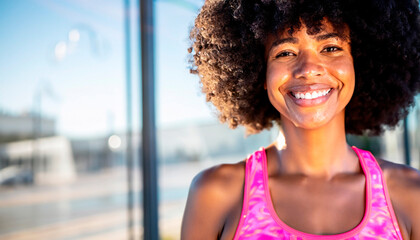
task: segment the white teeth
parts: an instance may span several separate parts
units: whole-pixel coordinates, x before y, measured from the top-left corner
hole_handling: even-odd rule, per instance
[[[309,99],[307,100],[313,99],[327,95],[331,90],[332,89],[327,89],[329,90],[315,91],[311,93],[309,92],[304,93],[296,92],[298,93],[293,93],[294,97],[298,99]]]

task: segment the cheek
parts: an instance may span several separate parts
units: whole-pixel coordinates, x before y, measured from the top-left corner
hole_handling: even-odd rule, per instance
[[[343,79],[344,84],[354,84],[354,76],[355,76],[353,63],[351,62],[344,62],[344,63],[336,67],[335,70],[338,76],[340,76],[339,79]]]
[[[279,110],[279,103],[283,103],[284,101],[284,97],[282,93],[282,87],[286,81],[287,79],[287,72],[284,68],[280,68],[277,66],[273,64],[272,64],[267,67],[266,76],[266,80],[265,84],[268,96],[270,101],[273,106]]]
[[[348,59],[344,61],[340,61],[338,65],[337,63],[334,68],[335,76],[340,82],[342,92],[340,93],[344,96],[341,96],[349,100],[353,94],[355,86],[355,75],[353,63],[352,59]]]
[[[290,80],[290,75],[288,70],[287,67],[283,66],[282,64],[278,64],[272,63],[267,66],[266,75],[266,80],[265,85],[268,91],[272,91],[277,92],[282,89],[282,86],[286,83],[289,78]]]
[[[355,74],[353,65],[351,64],[352,65],[348,65],[347,73],[342,73],[346,75],[347,82],[344,84],[347,84],[349,97],[350,99],[353,94],[355,86]]]
[[[271,104],[277,111],[281,116],[289,115],[289,113],[290,109],[288,108],[286,99],[286,95],[282,94],[281,88],[281,84],[280,82],[273,79],[267,79],[267,93],[269,100]]]

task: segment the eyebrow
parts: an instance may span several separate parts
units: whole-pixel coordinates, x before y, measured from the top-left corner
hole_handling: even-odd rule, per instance
[[[276,39],[272,44],[271,48],[272,48],[279,45],[287,43],[290,43],[295,44],[299,42],[297,38],[290,37],[288,38]]]
[[[316,41],[322,41],[331,38],[338,38],[342,40],[346,40],[348,38],[340,34],[333,32],[332,33],[328,33],[320,35],[319,35],[315,37]],[[275,40],[272,44],[271,48],[282,44],[289,43],[295,44],[299,42],[298,38],[290,37],[288,38],[284,38]]]
[[[319,41],[325,40],[331,38],[338,38],[342,40],[343,40],[347,39],[343,36],[337,33],[333,32],[331,33],[329,33],[321,35],[316,36],[316,40]]]

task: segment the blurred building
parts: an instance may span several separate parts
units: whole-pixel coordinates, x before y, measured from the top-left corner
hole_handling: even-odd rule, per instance
[[[31,139],[35,138],[35,134],[38,134],[38,136],[51,136],[55,135],[56,129],[56,120],[44,116],[42,117],[32,114],[25,114],[17,115],[2,113],[0,111],[0,142],[7,142],[19,140]]]
[[[184,125],[176,127],[164,128],[158,129],[158,139],[159,160],[163,163],[169,163],[191,161],[205,161],[225,157],[238,156],[237,161],[243,160],[247,155],[255,151],[259,148],[274,140],[278,134],[277,128],[274,128],[270,131],[264,131],[259,134],[246,137],[246,133],[245,128],[239,127],[234,130],[229,129],[225,124],[215,123],[207,123],[209,124]]]
[[[0,115],[0,183],[5,184],[28,183],[52,183],[67,182],[73,180],[76,174],[71,146],[69,140],[63,137],[55,136],[55,120],[43,117],[32,115],[12,115],[4,113]]]

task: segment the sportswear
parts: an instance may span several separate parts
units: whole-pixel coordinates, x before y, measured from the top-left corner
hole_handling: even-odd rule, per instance
[[[402,239],[399,227],[392,206],[382,172],[376,160],[370,152],[362,150],[352,147],[358,156],[360,164],[365,175],[366,183],[366,191],[365,212],[362,221],[353,229],[344,233],[333,235],[318,235],[306,233],[296,230],[288,226],[277,216],[272,203],[268,184],[267,161],[264,147],[250,156],[246,162],[244,196],[241,217],[235,235],[234,240],[240,240],[245,239],[250,240],[259,239],[302,240],[353,239]]]

